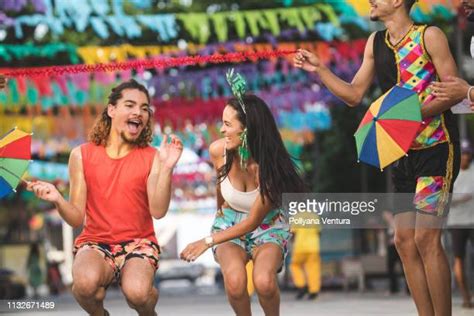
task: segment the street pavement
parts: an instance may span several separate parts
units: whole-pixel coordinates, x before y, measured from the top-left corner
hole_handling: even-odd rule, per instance
[[[348,315],[352,316],[383,315],[418,315],[410,297],[404,294],[388,296],[383,293],[369,292],[362,293],[352,292],[333,291],[323,293],[314,301],[303,300],[298,301],[294,298],[295,292],[283,292],[281,298],[281,315],[301,316],[306,315],[318,315],[331,316]],[[166,287],[161,289],[160,299],[156,310],[160,316],[183,316],[188,315],[221,316],[234,315],[222,290],[215,287],[203,287],[195,288],[188,286],[184,288],[182,283],[179,287]],[[36,316],[49,315],[65,315],[70,316],[85,315],[69,292],[57,297],[41,298],[42,302],[54,301],[56,307],[52,310],[31,310],[27,312],[8,312],[4,315],[32,315]],[[105,306],[112,316],[138,315],[137,313],[128,307],[122,294],[118,289],[109,289],[105,302]],[[453,303],[453,316],[474,315],[474,310],[467,310],[460,307],[461,301],[459,297],[455,297]],[[258,303],[258,299],[255,295],[252,299],[252,313],[257,316],[264,315]],[[5,301],[1,301],[1,311],[6,312]]]

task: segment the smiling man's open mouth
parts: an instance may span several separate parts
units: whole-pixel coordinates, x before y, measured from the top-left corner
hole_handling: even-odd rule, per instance
[[[139,119],[130,119],[127,121],[127,125],[129,130],[131,134],[137,134],[139,130],[139,129],[143,124],[143,122]]]

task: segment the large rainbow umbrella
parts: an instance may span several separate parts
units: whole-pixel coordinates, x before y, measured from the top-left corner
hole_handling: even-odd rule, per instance
[[[12,192],[16,192],[16,188],[20,181],[24,181],[21,178],[27,169],[31,158],[31,136],[32,134],[21,131],[16,127],[0,138],[0,198],[4,197]]]
[[[417,93],[411,90],[399,86],[395,86],[373,103],[372,103],[361,122],[355,134],[354,133],[359,161],[372,165],[383,170],[383,168],[405,155],[408,151],[412,143],[421,124],[421,107]]]

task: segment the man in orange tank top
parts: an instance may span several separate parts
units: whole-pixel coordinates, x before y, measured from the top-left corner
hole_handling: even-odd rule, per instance
[[[37,197],[55,204],[62,218],[73,227],[84,225],[82,233],[76,238],[74,250],[75,257],[72,270],[73,278],[73,294],[84,310],[91,315],[109,315],[103,305],[107,287],[115,279],[119,282],[129,305],[141,315],[154,315],[159,292],[152,285],[159,258],[159,249],[153,227],[153,218],[159,219],[166,215],[170,203],[172,171],[182,153],[183,145],[177,137],[172,135],[170,143],[165,135],[159,151],[148,145],[152,139],[152,123],[149,94],[146,88],[132,79],[114,88],[108,98],[108,104],[94,126],[89,136],[89,142],[73,149],[69,161],[70,185],[70,196],[69,201],[63,198],[54,185],[40,181],[31,182],[28,187]]]

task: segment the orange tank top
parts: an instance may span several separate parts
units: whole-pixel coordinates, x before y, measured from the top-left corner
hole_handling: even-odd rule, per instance
[[[87,189],[86,216],[83,231],[76,239],[75,244],[92,241],[112,244],[127,241],[138,238],[146,238],[156,243],[152,217],[149,208],[147,192],[147,181],[156,151],[153,147],[135,148],[123,158],[113,159],[108,156],[104,146],[98,146],[92,143],[87,143],[81,146],[83,169]]]

